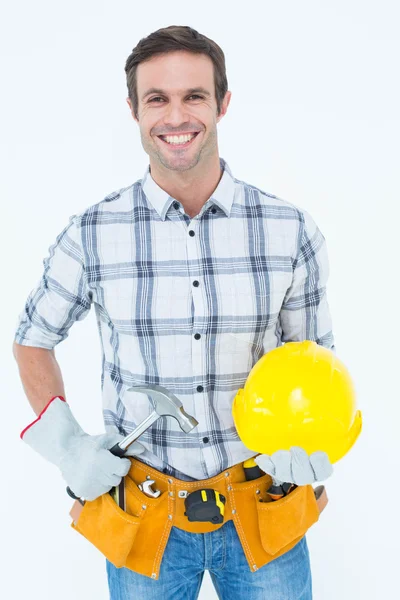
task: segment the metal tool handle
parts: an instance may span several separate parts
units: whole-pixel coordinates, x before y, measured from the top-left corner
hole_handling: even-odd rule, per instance
[[[158,419],[160,415],[155,411],[154,411],[143,421],[129,434],[112,448],[112,450],[119,448],[118,453],[120,450],[124,454],[128,447],[135,441]],[[118,456],[122,456],[122,454],[115,454]]]

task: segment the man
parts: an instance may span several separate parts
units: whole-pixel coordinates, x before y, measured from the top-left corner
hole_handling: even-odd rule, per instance
[[[217,126],[230,104],[223,51],[215,43],[189,27],[173,26],[155,32],[140,41],[126,62],[128,104],[151,162],[142,179],[72,217],[51,248],[40,285],[29,296],[15,337],[14,352],[28,399],[38,417],[20,436],[43,456],[58,466],[71,489],[87,500],[95,500],[118,484],[131,467],[129,459],[112,456],[108,450],[151,412],[147,395],[129,392],[132,386],[162,385],[177,396],[200,424],[189,434],[182,433],[174,419],[160,418],[130,449],[130,455],[172,477],[188,482],[208,479],[255,455],[240,442],[231,415],[232,400],[258,358],[286,341],[312,340],[333,350],[334,346],[325,288],[329,271],[324,238],[309,214],[234,177],[226,161],[218,156]],[[173,526],[156,581],[125,567],[117,568],[107,560],[107,569],[111,598],[197,598],[205,568],[209,570],[219,598],[308,600],[312,597],[309,557],[305,536],[291,549],[252,573],[232,521],[209,533],[194,534]],[[54,346],[66,338],[71,325],[85,316],[94,303],[103,351],[102,388],[105,435],[89,436],[78,426],[66,402],[61,373],[55,357]],[[324,453],[309,457],[299,448],[269,457],[261,454],[256,462],[277,479],[303,485],[328,477],[333,470]]]

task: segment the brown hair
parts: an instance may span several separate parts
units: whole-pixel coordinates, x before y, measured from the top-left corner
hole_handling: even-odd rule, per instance
[[[137,82],[136,74],[138,65],[154,56],[176,51],[187,51],[198,54],[205,54],[212,60],[214,68],[214,81],[218,115],[220,114],[222,102],[228,89],[224,54],[222,50],[215,42],[188,26],[173,26],[160,29],[141,39],[128,58],[125,65],[125,70],[129,97],[131,101],[134,115],[138,118],[138,105]]]

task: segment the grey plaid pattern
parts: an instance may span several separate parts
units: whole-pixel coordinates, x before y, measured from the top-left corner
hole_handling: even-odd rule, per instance
[[[111,194],[79,215],[74,215],[49,250],[41,280],[29,296],[19,319],[15,339],[18,344],[51,349],[67,337],[73,322],[83,319],[94,304],[103,355],[101,381],[105,430],[127,434],[152,411],[151,402],[146,394],[129,391],[130,386],[159,384],[176,394],[188,412],[200,422],[190,434],[183,433],[175,419],[162,416],[140,439],[147,450],[139,458],[158,469],[185,480],[208,478],[254,455],[239,439],[233,423],[231,406],[238,389],[243,386],[252,367],[262,355],[285,342],[309,339],[334,350],[331,320],[326,294],[326,286],[329,270],[325,239],[309,214],[290,203],[235,178],[225,160],[220,158],[222,177],[212,196],[193,219],[184,213],[183,207],[156,184],[148,166],[142,179]]]

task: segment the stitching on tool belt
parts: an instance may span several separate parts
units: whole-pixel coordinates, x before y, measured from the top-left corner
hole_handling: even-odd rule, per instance
[[[272,505],[268,507],[272,511],[274,506],[279,507],[277,506],[282,507],[282,505],[292,503],[302,491],[300,488],[304,486],[300,486],[294,490],[289,494],[280,499],[273,502],[266,504],[270,504]],[[307,496],[305,496],[304,500],[307,501]],[[307,487],[309,486],[305,486],[303,487]],[[296,490],[298,490],[297,492],[296,494]],[[315,495],[314,498],[315,500]]]
[[[168,531],[168,535],[171,528],[172,523],[173,522],[168,519],[166,522],[157,550],[155,557],[155,559],[153,565],[153,572],[157,572],[158,574],[158,569],[164,550],[166,541],[165,538],[167,538],[167,529]],[[161,554],[161,559],[160,557]]]
[[[233,490],[229,492],[229,497],[231,501],[232,508],[236,511],[234,515],[232,515],[233,520],[235,525],[237,521],[237,523],[239,527],[240,532],[239,534],[246,548],[252,564],[255,564],[255,561],[253,557],[247,542],[239,516],[239,515],[236,509],[235,499],[234,494],[234,490]],[[229,485],[231,485],[230,482]]]
[[[131,525],[135,525],[139,527],[140,523],[132,521],[126,518],[125,515],[120,513],[119,510],[123,513],[122,509],[118,509],[111,497],[110,498],[111,500],[110,505],[113,511],[122,519]],[[129,515],[135,518],[140,518],[135,515]]]
[[[198,486],[201,481],[207,481],[205,480],[197,480],[192,482],[181,480],[165,474],[160,473],[159,476],[161,480],[166,481],[169,479],[175,479],[174,484],[176,485],[180,485],[184,484],[184,486],[189,488]],[[138,469],[144,473],[150,469],[157,471],[154,467],[147,466],[141,463],[139,465],[138,461],[135,461],[135,469]],[[225,470],[218,475],[218,476],[206,478],[209,479],[214,479],[216,483],[224,479],[225,477]]]
[[[158,573],[158,568],[160,564],[164,551],[167,540],[170,531],[172,527],[172,520],[167,519],[156,553],[154,562],[153,563],[153,573],[156,572]],[[168,514],[171,514],[170,509],[170,503],[173,503],[168,495],[168,500],[167,504]],[[168,534],[167,532],[168,529]],[[165,539],[165,544],[164,542]],[[161,553],[161,558],[160,556]]]
[[[253,480],[251,484],[244,486],[242,484],[246,482],[240,483],[241,482],[232,483],[233,488],[235,492],[239,493],[242,491],[246,491],[252,488],[256,488],[260,485],[259,484],[261,478],[256,479],[258,480]],[[241,485],[240,489],[235,489],[235,485],[236,487],[237,485]],[[263,483],[260,484],[263,485]]]

